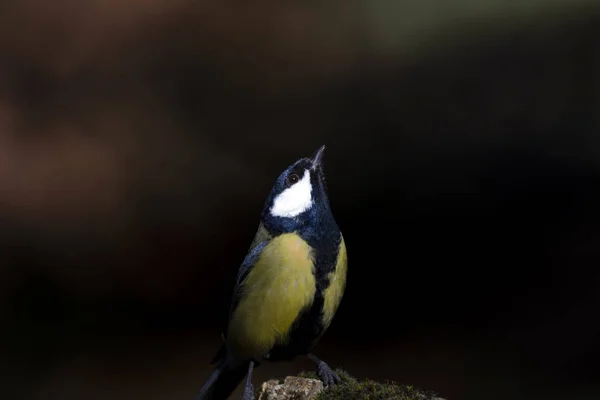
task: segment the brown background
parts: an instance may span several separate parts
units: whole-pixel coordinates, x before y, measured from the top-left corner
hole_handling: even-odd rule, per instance
[[[0,350],[0,397],[7,399],[192,399],[209,373],[208,363],[217,347],[233,278],[256,229],[262,204],[276,176],[291,162],[327,144],[326,166],[333,210],[347,240],[350,267],[347,295],[332,327],[316,353],[357,376],[393,380],[432,389],[449,399],[589,399],[599,395],[600,221],[597,211],[600,198],[599,71],[600,8],[573,1],[522,1],[518,7],[499,1],[296,1],[218,2],[170,0],[115,1],[21,0],[0,4]],[[259,368],[253,381],[294,373],[312,364],[302,361]]]

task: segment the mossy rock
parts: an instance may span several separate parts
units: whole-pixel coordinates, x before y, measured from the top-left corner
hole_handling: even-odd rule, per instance
[[[437,397],[435,393],[421,390],[411,386],[397,384],[393,382],[377,382],[369,379],[363,380],[357,380],[344,371],[339,369],[335,372],[342,378],[340,383],[319,393],[315,400],[444,400]],[[319,379],[314,372],[303,372],[297,375],[302,378]]]

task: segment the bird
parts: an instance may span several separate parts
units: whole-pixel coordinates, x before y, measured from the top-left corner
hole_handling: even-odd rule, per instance
[[[225,400],[245,380],[242,400],[254,400],[253,370],[265,362],[290,361],[300,356],[315,362],[317,375],[327,389],[340,382],[340,377],[331,367],[311,351],[329,327],[339,307],[346,287],[347,267],[346,243],[330,208],[324,172],[324,144],[310,157],[303,157],[287,167],[277,178],[264,204],[257,230],[246,255],[238,270],[225,328],[221,336],[223,342],[210,364],[214,366],[212,373],[201,388],[195,400]]]

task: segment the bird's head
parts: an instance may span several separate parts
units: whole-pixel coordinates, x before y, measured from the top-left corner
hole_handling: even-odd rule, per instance
[[[287,168],[277,179],[267,199],[263,213],[263,219],[269,230],[284,232],[293,231],[304,225],[315,223],[320,219],[328,217],[330,212],[323,168],[323,161],[325,146],[321,146],[311,158],[301,158]]]

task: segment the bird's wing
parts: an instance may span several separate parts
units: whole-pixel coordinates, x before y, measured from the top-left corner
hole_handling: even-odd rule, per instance
[[[266,246],[269,242],[269,240],[265,240],[252,247],[250,251],[247,255],[244,261],[239,268],[236,281],[235,287],[231,301],[230,312],[229,316],[231,317],[231,315],[237,306],[238,302],[239,302],[240,290],[243,282],[251,270],[258,259],[262,251]]]
[[[222,335],[224,341],[225,341],[229,320],[239,302],[241,291],[240,291],[242,283],[258,259],[261,252],[270,240],[268,239],[253,245],[243,262],[239,267],[235,285],[231,301],[229,315],[225,328]],[[226,350],[224,344],[218,351],[210,363],[214,364],[225,356]]]

